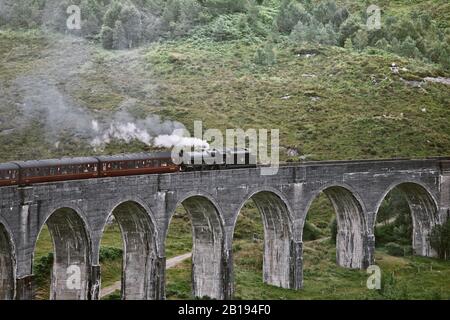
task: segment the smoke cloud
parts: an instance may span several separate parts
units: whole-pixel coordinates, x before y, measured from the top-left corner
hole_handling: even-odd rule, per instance
[[[185,127],[181,122],[165,120],[157,115],[150,115],[143,119],[135,117],[131,112],[139,105],[135,98],[126,97],[118,107],[119,111],[112,114],[91,110],[80,105],[72,96],[73,89],[82,81],[79,77],[79,66],[87,65],[92,58],[89,47],[83,40],[67,37],[56,48],[45,50],[41,67],[15,79],[8,95],[15,97],[19,115],[14,120],[15,130],[26,130],[31,123],[37,121],[45,127],[45,139],[57,148],[62,145],[61,139],[70,140],[74,138],[78,141],[85,141],[94,151],[103,149],[110,143],[114,141],[121,141],[127,143],[134,141],[140,141],[146,145],[161,148],[170,148],[176,146],[204,146],[208,144],[198,139],[184,137]],[[5,99],[0,96],[0,103]]]

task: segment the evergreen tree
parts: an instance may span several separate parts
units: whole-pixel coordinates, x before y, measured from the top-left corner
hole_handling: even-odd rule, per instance
[[[113,29],[108,26],[104,25],[102,28],[100,35],[100,36],[102,43],[103,48],[108,49],[112,49],[113,47]]]
[[[121,12],[122,6],[117,0],[113,0],[110,5],[105,14],[103,20],[103,24],[114,30],[116,22],[119,18],[120,12]]]
[[[309,23],[311,17],[305,9],[301,4],[294,0],[283,0],[281,4],[279,13],[277,17],[277,25],[280,32],[289,34],[297,24],[300,20],[303,23]]]
[[[445,260],[450,259],[450,218],[442,225],[436,225],[432,230],[430,237],[430,244],[432,248],[436,251],[439,258]]]
[[[129,48],[137,46],[140,43],[142,35],[142,27],[141,14],[134,5],[127,4],[123,6],[119,15],[119,19],[121,22],[125,33],[125,37],[128,44],[127,47]]]
[[[355,35],[353,39],[354,48],[360,51],[367,47],[368,43],[368,34],[366,30],[362,30],[361,28]]]
[[[348,38],[345,40],[344,47],[345,48],[349,50],[353,49],[353,44],[351,38]]]
[[[419,58],[421,55],[419,51],[416,46],[416,42],[409,35],[402,43],[400,47],[400,51],[399,53],[404,56],[412,58]]]
[[[346,39],[350,37],[351,39],[357,31],[361,29],[362,25],[361,20],[358,16],[354,15],[353,15],[343,22],[339,29],[340,33],[339,45],[344,45]]]
[[[120,20],[116,20],[115,27],[113,31],[113,46],[112,44],[113,49],[119,49],[117,50],[127,49],[129,48],[125,30]]]

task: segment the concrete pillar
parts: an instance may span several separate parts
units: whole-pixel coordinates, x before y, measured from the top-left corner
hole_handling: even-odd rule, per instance
[[[166,261],[166,257],[156,257],[153,261],[153,266],[150,275],[150,281],[151,285],[148,290],[147,297],[151,300],[161,300],[165,299],[165,279]]]
[[[231,300],[233,298],[234,290],[234,284],[233,261],[233,255],[232,250],[225,250],[222,259],[222,271],[223,293],[223,299],[227,300]]]
[[[365,236],[364,247],[364,255],[362,263],[362,269],[367,269],[371,264],[372,266],[375,262],[375,235],[373,234],[369,234]]]
[[[91,268],[89,283],[89,292],[88,299],[91,300],[98,300],[99,298],[100,291],[101,275],[101,270],[100,265],[92,265]]]
[[[450,161],[442,161],[441,164],[440,186],[439,191],[440,189],[440,201],[439,206],[440,222],[444,222],[448,219],[450,219]]]
[[[32,275],[28,275],[16,279],[16,290],[15,299],[18,300],[32,300],[34,297],[34,276]]]
[[[298,290],[303,287],[303,241],[295,242],[297,241],[291,241],[291,248],[290,253],[291,251],[290,264],[290,289]]]

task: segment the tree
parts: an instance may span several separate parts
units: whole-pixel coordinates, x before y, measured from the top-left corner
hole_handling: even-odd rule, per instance
[[[113,29],[108,26],[104,25],[102,28],[100,35],[100,36],[102,43],[103,48],[108,49],[112,49],[113,47]]]
[[[436,251],[439,258],[445,260],[450,259],[450,218],[444,224],[440,225],[436,225],[432,230],[429,238],[431,247]]]
[[[102,26],[101,15],[100,16],[101,11],[96,2],[92,0],[83,0],[80,5],[82,20],[82,33],[84,37],[93,37],[99,34],[101,31]]]
[[[119,19],[115,24],[115,27],[113,31],[113,46],[112,44],[113,49],[117,49],[119,50],[124,49],[128,49],[128,42],[126,36],[125,30],[123,27],[122,23]]]
[[[277,22],[278,30],[283,33],[290,33],[297,24],[300,21],[305,24],[311,20],[311,16],[310,16],[302,5],[296,1],[290,0],[283,0],[281,4],[279,13],[276,20]]]
[[[321,2],[316,6],[315,7],[313,11],[313,16],[320,22],[325,25],[331,21],[338,10],[337,6],[335,2],[331,0],[326,2]]]
[[[353,48],[353,44],[351,38],[347,38],[345,41],[344,45],[344,49],[345,48],[349,50],[352,50]]]
[[[117,0],[113,0],[110,5],[104,16],[103,20],[103,24],[113,29],[115,28],[115,24],[119,17],[122,7],[122,6]]]
[[[125,34],[126,41],[128,42],[127,47],[129,48],[137,46],[140,42],[142,37],[142,27],[141,14],[134,5],[127,4],[123,6],[121,10],[118,18],[119,18],[122,24]]]
[[[347,8],[345,7],[343,8],[339,8],[336,12],[331,20],[331,21],[336,28],[339,28],[342,24],[350,15],[350,14]]]
[[[360,51],[367,47],[368,43],[368,34],[366,30],[359,30],[355,35],[353,39],[353,43],[355,48]]]
[[[382,50],[389,51],[390,47],[389,42],[384,38],[382,38],[375,43],[375,47]]]
[[[328,24],[325,26],[319,22],[317,20],[313,19],[310,24],[303,24],[300,20],[296,25],[291,33],[290,38],[292,42],[298,43],[307,42],[312,43],[316,43],[328,45],[335,45],[337,41],[337,35],[334,30],[331,24]]]
[[[418,58],[421,56],[420,52],[416,46],[416,41],[409,36],[402,42],[402,43],[400,47],[400,51],[399,53],[404,56],[412,58]]]
[[[255,54],[254,58],[254,62],[257,64],[268,66],[273,65],[276,63],[276,55],[274,49],[274,47],[272,43],[267,43],[262,47],[258,48]]]
[[[203,6],[205,6],[208,10],[208,11],[214,15],[218,15],[222,14],[231,13],[246,12],[247,6],[247,0],[202,0],[201,2]]]
[[[352,15],[346,20],[342,24],[339,29],[340,34],[340,38],[339,43],[341,46],[344,45],[346,39],[353,36],[357,31],[361,29],[362,25],[361,20],[358,16],[354,15]]]

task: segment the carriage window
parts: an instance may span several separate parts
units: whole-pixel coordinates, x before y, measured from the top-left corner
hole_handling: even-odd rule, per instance
[[[112,165],[113,169],[117,169],[115,170],[119,169],[119,163],[118,162],[114,162]]]
[[[161,161],[161,167],[166,167],[167,166],[167,162],[165,161]]]
[[[0,180],[5,179],[6,179],[5,174],[3,171],[0,171]]]

